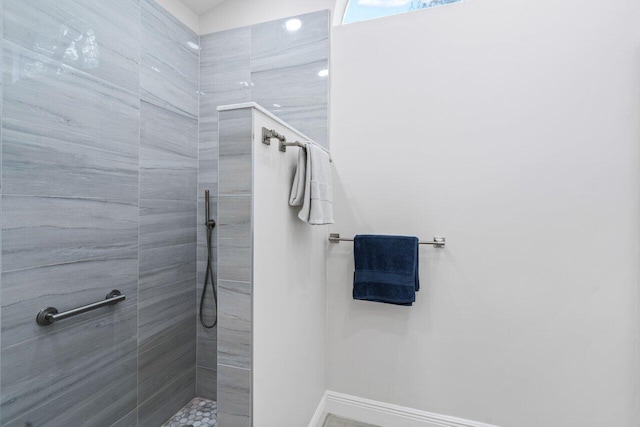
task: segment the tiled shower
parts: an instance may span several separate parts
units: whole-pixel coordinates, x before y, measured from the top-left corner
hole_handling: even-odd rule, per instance
[[[0,289],[1,317],[0,425],[7,426],[159,426],[196,396],[213,400],[237,387],[227,378],[220,378],[230,389],[219,388],[217,328],[204,330],[196,318],[206,262],[204,190],[213,193],[212,216],[217,219],[218,167],[218,106],[255,101],[326,146],[328,80],[318,78],[318,69],[328,69],[328,11],[298,17],[306,23],[297,35],[287,34],[281,20],[199,37],[152,0],[0,0],[2,15],[2,84],[1,183],[2,263]],[[100,300],[114,288],[126,295],[124,302],[43,327],[35,323],[37,311],[50,306],[63,310]],[[209,292],[204,317],[211,321],[214,312]],[[249,369],[250,365],[237,366],[227,363],[225,369]],[[221,255],[214,239],[214,260]],[[251,425],[249,416],[236,425]],[[251,390],[244,397],[250,402]]]

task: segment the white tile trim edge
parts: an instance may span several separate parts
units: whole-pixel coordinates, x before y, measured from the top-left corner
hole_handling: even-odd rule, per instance
[[[498,427],[494,425],[429,412],[345,394],[331,391],[327,391],[321,400],[308,427],[321,427],[326,413],[331,413],[339,416],[386,427]]]

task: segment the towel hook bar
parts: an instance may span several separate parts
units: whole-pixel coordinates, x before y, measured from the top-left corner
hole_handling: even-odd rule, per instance
[[[263,127],[262,130],[262,143],[266,145],[271,145],[271,139],[273,138],[277,138],[281,143],[286,140],[285,136],[281,134],[274,130]]]
[[[287,147],[293,146],[301,148],[306,148],[306,144],[302,142],[298,141],[288,142],[285,136],[279,133],[275,130],[264,127],[262,129],[262,143],[266,145],[271,145],[271,139],[275,138],[279,140],[279,151],[286,152]],[[311,141],[307,143],[313,144],[321,149],[326,152],[329,156],[330,162],[333,162],[332,156],[328,150],[321,146]]]
[[[433,241],[427,242],[420,241],[419,244],[422,245],[432,245],[436,248],[444,248],[446,243],[446,237],[434,237]],[[338,243],[342,241],[353,241],[353,238],[341,238],[339,233],[331,233],[328,240],[332,243]]]

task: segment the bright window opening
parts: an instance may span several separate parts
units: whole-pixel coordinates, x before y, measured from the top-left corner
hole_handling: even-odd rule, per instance
[[[373,19],[403,13],[460,2],[464,0],[349,0],[343,19],[342,23],[345,24]]]

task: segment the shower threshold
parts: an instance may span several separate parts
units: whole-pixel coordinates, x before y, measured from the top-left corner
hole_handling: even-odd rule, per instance
[[[217,402],[210,400],[196,397],[192,400],[161,426],[164,427],[213,427],[217,426],[216,420],[217,416]]]

